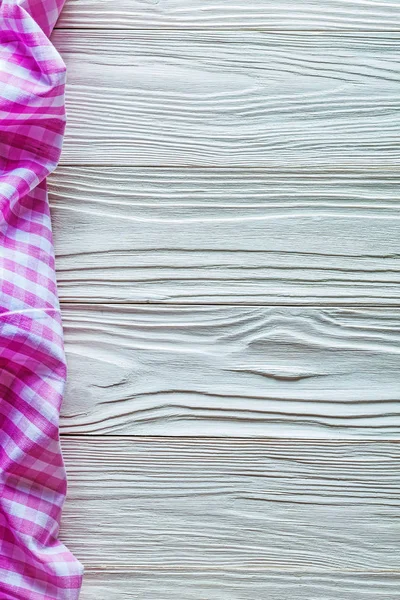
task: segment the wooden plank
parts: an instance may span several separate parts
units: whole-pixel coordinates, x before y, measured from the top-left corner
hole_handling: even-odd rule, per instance
[[[380,172],[376,177],[362,173],[269,172],[261,169],[155,169],[62,167],[50,180],[50,194],[57,259],[57,273],[60,297],[66,301],[111,302],[289,304],[400,304],[400,272],[398,242],[400,234],[399,175]]]
[[[317,166],[340,168],[352,166],[375,167],[399,167],[398,139],[400,131],[399,90],[400,73],[398,59],[399,33],[386,33],[326,35],[316,34],[268,34],[260,32],[98,31],[58,30],[52,38],[68,66],[67,106],[69,119],[62,157],[63,164],[89,164],[137,166],[254,166],[270,167]]]
[[[147,569],[302,569],[364,571],[381,569],[387,571],[400,570],[400,556],[397,551],[400,529],[398,517],[400,504],[400,445],[396,443],[335,443],[280,440],[128,438],[105,437],[99,438],[63,438],[63,450],[69,475],[69,495],[64,510],[64,541],[88,569]]]
[[[70,28],[129,29],[181,28],[186,29],[262,29],[282,31],[289,30],[360,30],[367,31],[400,29],[400,9],[398,4],[392,0],[295,0],[254,0],[250,2],[235,0],[207,3],[202,0],[165,0],[161,2],[146,3],[136,0],[68,0],[63,10],[57,26]]]
[[[400,582],[399,573],[330,573],[320,572],[313,573],[278,571],[260,569],[254,570],[236,569],[208,570],[148,570],[143,569],[133,572],[123,573],[88,572],[85,577],[81,600],[129,600],[137,599],[156,600],[197,600],[201,599],[224,600],[315,600],[362,600],[369,598],[376,600],[392,600],[398,597]]]
[[[120,434],[190,436],[271,436],[301,438],[398,438],[400,429],[399,384],[400,350],[400,313],[394,310],[273,307],[209,307],[87,306],[71,305],[64,307],[63,316],[69,365],[67,393],[62,412],[62,431],[69,434],[116,433]]]

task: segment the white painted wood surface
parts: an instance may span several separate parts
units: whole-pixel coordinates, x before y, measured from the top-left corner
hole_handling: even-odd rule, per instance
[[[322,35],[318,33],[273,34],[264,32],[124,31],[63,31],[57,30],[52,39],[69,67],[67,102],[69,119],[61,164],[91,164],[125,166],[234,166],[347,168],[351,166],[390,168],[399,167],[400,102],[399,33],[362,33]]]
[[[289,30],[386,30],[391,31],[400,29],[400,8],[397,0],[255,0],[249,1],[241,0],[217,1],[209,4],[203,0],[166,0],[154,2],[144,2],[140,0],[68,0],[57,27],[113,29],[149,29],[166,28],[199,29],[262,29],[282,31]]]
[[[399,81],[400,4],[386,0],[231,0],[227,3],[173,0],[152,3],[135,0],[68,0],[53,39],[68,67],[68,126],[61,166],[49,182],[69,374],[61,421],[62,440],[69,481],[61,535],[86,568],[82,600],[364,600],[395,600],[400,589],[398,548],[400,384],[399,241]]]
[[[334,443],[284,440],[202,439],[133,439],[109,437],[101,439],[64,438],[63,449],[69,475],[69,501],[64,512],[64,521],[67,525],[63,538],[78,556],[84,556],[88,570],[100,570],[105,563],[111,570],[134,571],[138,569],[257,569],[318,570],[322,573],[342,571],[396,571],[400,566],[398,543],[400,532],[399,512],[400,460],[400,445],[391,443]]]
[[[139,569],[132,572],[88,571],[81,600],[108,600],[113,597],[122,600],[142,599],[149,600],[203,600],[265,600],[331,600],[364,600],[369,597],[374,600],[392,600],[397,598],[400,585],[400,579],[398,573],[381,572],[377,573],[359,572],[313,572],[264,569],[214,569],[182,570],[178,568],[174,570],[149,570]]]
[[[374,309],[337,309],[243,307],[183,307],[75,306],[64,306],[63,316],[69,365],[69,380],[62,412],[63,433],[195,436],[260,436],[330,438],[397,438],[400,430],[400,347],[400,315],[398,311]]]
[[[64,301],[115,302],[275,304],[400,304],[400,264],[399,257],[400,221],[400,178],[393,172],[359,172],[271,171],[263,169],[165,169],[60,167],[50,181],[50,194],[57,259],[59,293]]]

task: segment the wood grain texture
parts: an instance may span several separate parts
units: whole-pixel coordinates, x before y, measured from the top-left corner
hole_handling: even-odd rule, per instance
[[[129,29],[179,28],[186,29],[258,29],[265,28],[270,31],[301,30],[317,29],[322,30],[387,30],[391,31],[400,29],[400,9],[398,3],[392,0],[253,0],[249,3],[242,0],[233,0],[208,3],[201,0],[166,0],[154,2],[144,2],[140,0],[67,0],[57,26],[70,28]]]
[[[204,439],[195,441],[188,439],[126,439],[107,436],[99,439],[63,438],[63,449],[69,475],[69,497],[64,512],[65,529],[63,539],[88,569],[99,569],[105,564],[108,570],[145,568],[176,569],[304,569],[363,571],[381,569],[385,571],[400,570],[400,556],[397,551],[400,532],[399,512],[400,504],[400,445],[396,443],[326,443],[280,440]]]
[[[276,600],[364,600],[368,597],[372,600],[393,600],[397,598],[400,584],[400,576],[396,573],[383,574],[379,573],[330,573],[320,572],[310,573],[279,571],[261,569],[251,570],[240,569],[202,570],[151,570],[141,569],[133,572],[88,572],[85,577],[81,600],[108,600],[112,598],[116,600],[177,600],[210,600]]]
[[[398,438],[400,429],[399,384],[400,352],[400,315],[398,311],[371,309],[360,310],[325,308],[204,307],[90,306],[64,306],[63,316],[69,367],[67,392],[62,411],[62,429],[64,433],[93,434],[108,433],[148,435],[229,436],[261,436],[329,438]]]
[[[61,167],[50,180],[50,194],[57,259],[57,274],[60,297],[66,301],[112,302],[276,304],[400,304],[400,271],[399,250],[400,224],[399,177],[394,173],[380,173],[376,177],[362,173],[269,172],[261,169],[153,169]]]
[[[93,164],[127,166],[252,166],[270,167],[317,166],[340,168],[352,166],[375,167],[399,167],[398,143],[400,131],[400,85],[399,34],[275,34],[258,32],[100,31],[57,30],[52,39],[66,61],[68,72],[67,106],[69,119],[62,157],[62,164]]]

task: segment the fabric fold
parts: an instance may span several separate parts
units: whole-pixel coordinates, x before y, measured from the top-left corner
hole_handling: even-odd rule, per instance
[[[59,415],[67,373],[61,320],[55,273],[54,249],[47,193],[46,178],[55,168],[60,156],[65,126],[64,90],[66,74],[65,65],[49,38],[65,0],[0,0],[0,328],[0,598],[6,600],[77,600],[82,582],[83,566],[58,539],[60,520],[67,487],[66,474],[59,438]]]

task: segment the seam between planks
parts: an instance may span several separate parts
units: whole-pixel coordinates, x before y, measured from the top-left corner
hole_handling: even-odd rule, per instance
[[[56,26],[53,31],[88,31],[105,32],[109,33],[113,31],[117,32],[130,31],[128,32],[136,31],[153,32],[151,31],[164,32],[191,32],[189,31],[199,32],[203,31],[208,33],[213,32],[253,32],[273,34],[308,34],[310,33],[331,35],[334,34],[345,34],[349,35],[356,34],[366,34],[381,33],[385,34],[396,33],[400,33],[400,27],[396,29],[381,29],[377,28],[371,29],[353,29],[345,28],[341,29],[337,28],[333,29],[274,29],[254,27],[207,28],[201,27],[155,27],[151,28],[147,27],[135,27],[129,28],[123,27],[119,28],[115,27],[111,28],[102,28],[83,26],[85,27],[73,26],[69,27],[61,26]]]
[[[108,301],[102,300],[87,301],[78,299],[70,299],[66,300],[59,300],[62,307],[70,305],[95,306],[95,307],[104,306],[110,307],[115,306],[121,307],[122,306],[130,307],[141,306],[162,306],[166,308],[171,308],[200,307],[204,306],[208,308],[222,306],[242,308],[247,307],[251,308],[276,307],[286,307],[316,309],[322,309],[337,308],[344,309],[349,308],[370,309],[381,309],[383,310],[400,308],[400,302],[393,303],[365,304],[360,302],[350,303],[333,303],[325,304],[307,303],[303,302],[293,303],[279,303],[274,302],[268,303],[239,303],[231,302],[211,303],[187,302],[177,303],[176,301],[172,303],[145,300],[141,302]]]
[[[248,437],[235,435],[233,436],[205,436],[199,435],[183,436],[185,435],[174,436],[139,434],[108,434],[84,433],[80,434],[74,433],[60,433],[60,438],[77,439],[87,438],[87,440],[103,438],[109,440],[125,440],[146,442],[150,443],[155,441],[177,443],[181,440],[184,441],[189,441],[194,444],[207,441],[213,442],[217,441],[222,443],[228,441],[250,443],[265,442],[300,445],[308,443],[325,446],[329,445],[333,446],[350,444],[355,445],[367,445],[376,444],[395,445],[400,444],[400,437],[391,439],[379,437],[365,437],[361,439],[351,438],[295,438],[272,436],[262,436]]]

